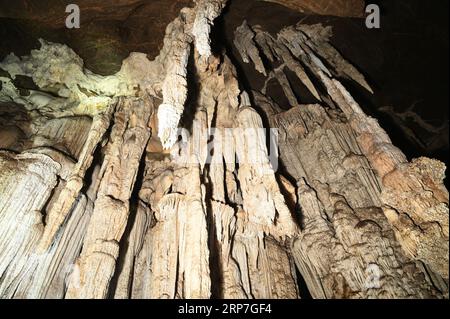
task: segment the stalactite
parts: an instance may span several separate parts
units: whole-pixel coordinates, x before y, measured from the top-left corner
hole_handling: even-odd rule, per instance
[[[449,293],[446,287],[440,292],[435,292],[433,279],[421,271],[419,264],[412,266],[414,260],[423,262],[448,282],[448,193],[443,184],[443,163],[424,158],[408,162],[404,154],[394,146],[386,133],[373,118],[367,116],[345,88],[334,76],[350,77],[371,91],[362,76],[327,44],[330,32],[317,25],[307,27],[299,26],[282,30],[278,36],[294,55],[308,67],[327,90],[328,95],[335,104],[330,106],[308,105],[297,106],[284,113],[263,95],[255,92],[256,99],[266,111],[272,126],[281,129],[281,156],[289,173],[301,186],[302,191],[299,195],[299,202],[304,212],[323,210],[327,220],[331,220],[332,228],[318,216],[306,215],[301,239],[292,248],[301,272],[308,272],[306,279],[315,290],[311,292],[317,297],[359,297],[367,296],[382,297],[427,297]],[[307,230],[318,229],[330,235],[330,240],[344,246],[346,254],[355,245],[360,249],[373,250],[372,254],[385,254],[384,249],[374,248],[371,243],[346,236],[360,232],[373,232],[377,227],[386,238],[383,247],[391,246],[393,255],[364,260],[359,274],[339,271],[339,280],[343,290],[327,289],[325,282],[329,275],[317,266],[317,255],[308,255],[317,249],[307,245]],[[355,282],[355,278],[364,278],[363,274],[368,269],[377,269],[380,278],[387,274],[398,273],[399,263],[404,265],[403,280],[411,274],[408,285],[398,286],[397,282],[378,282],[378,286],[368,285],[363,281]],[[311,192],[318,193],[312,201],[304,201]],[[335,214],[346,211],[347,218],[335,218]],[[432,191],[425,200],[423,193],[425,188]],[[337,225],[347,219],[352,223],[344,225]],[[329,62],[331,67],[325,67],[322,58]],[[317,148],[314,140],[320,141],[321,148]],[[322,158],[326,159],[323,165],[316,161]],[[395,233],[395,237],[386,233],[388,229]],[[360,252],[355,255],[366,256],[371,254]],[[338,265],[339,261],[334,260],[327,263]],[[356,229],[343,231],[343,227],[350,227]],[[384,257],[385,263],[374,262]],[[330,255],[318,249],[319,254]],[[339,257],[345,261],[351,257]],[[421,198],[416,201],[406,198]],[[336,104],[341,110],[333,109]],[[420,227],[423,222],[426,226]]]
[[[284,28],[276,36],[245,22],[235,30],[234,46],[244,63],[252,63],[264,83],[259,92],[246,90],[228,52],[211,49],[211,29],[228,1],[224,0],[198,0],[193,8],[183,8],[177,18],[168,25],[160,54],[152,61],[144,53],[131,53],[115,75],[99,76],[84,68],[83,60],[67,46],[40,40],[41,47],[20,58],[11,53],[2,63],[0,106],[20,111],[15,120],[24,133],[0,137],[0,162],[0,297],[7,298],[300,298],[300,291],[307,289],[313,298],[448,298],[448,192],[443,184],[445,164],[424,157],[409,162],[374,118],[368,117],[340,80],[351,80],[372,93],[366,78],[330,44],[331,29],[316,25],[299,24]],[[290,106],[286,111],[268,96],[267,86],[274,78],[279,82]],[[304,104],[289,75],[290,71],[305,85],[318,104]],[[25,92],[14,82],[19,75],[31,79],[36,87]],[[278,151],[272,149],[266,125],[277,130]],[[300,275],[308,287],[301,287]]]
[[[195,46],[201,56],[208,58],[212,53],[210,42],[211,44],[210,36],[211,28],[213,24],[215,19],[220,15],[226,4],[228,0],[198,0],[196,7],[196,11],[195,18],[192,30],[192,33],[195,39]]]
[[[80,272],[80,280],[71,281],[66,296],[68,298],[106,298],[110,281],[114,272],[115,263],[119,253],[119,243],[127,223],[129,211],[129,202],[136,178],[141,157],[150,136],[150,131],[147,125],[152,111],[152,105],[146,104],[139,100],[123,99],[119,103],[115,114],[110,143],[106,146],[107,150],[100,174],[101,179],[90,222],[88,227],[81,254],[76,263]],[[92,269],[98,269],[93,273]]]

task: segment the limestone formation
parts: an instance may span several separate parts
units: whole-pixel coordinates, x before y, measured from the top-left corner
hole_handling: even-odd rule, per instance
[[[0,63],[0,111],[11,115],[0,120],[0,298],[136,298],[265,298],[298,299],[305,290],[314,298],[448,298],[449,269],[448,192],[444,185],[445,164],[423,157],[409,161],[376,120],[368,115],[344,85],[344,80],[355,82],[369,93],[374,93],[367,79],[330,42],[332,29],[318,25],[295,24],[273,34],[245,22],[235,30],[234,49],[241,56],[230,58],[232,52],[212,46],[211,29],[228,2],[224,0],[198,0],[193,6],[182,9],[178,17],[168,25],[159,56],[151,60],[143,53],[131,53],[117,73],[105,77],[89,71],[80,57],[66,45],[40,40],[40,48],[21,58],[12,53]],[[254,67],[265,83],[259,91],[247,91],[232,61],[237,58]],[[268,82],[275,80],[279,83],[291,108],[283,109],[267,93]],[[292,73],[318,102],[305,105],[287,74]],[[31,80],[33,88],[24,88],[17,82],[21,77]]]

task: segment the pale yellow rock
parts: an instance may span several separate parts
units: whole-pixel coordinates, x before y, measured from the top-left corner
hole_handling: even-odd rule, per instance
[[[313,298],[448,298],[448,192],[443,183],[445,167],[441,162],[423,157],[409,162],[376,121],[366,115],[338,78],[349,78],[371,91],[366,79],[328,43],[332,30],[318,25],[285,27],[277,36],[245,23],[235,31],[235,46],[245,63],[252,62],[266,83],[260,92],[246,92],[228,52],[211,53],[210,31],[226,4],[226,0],[198,0],[192,8],[183,8],[177,18],[168,25],[160,54],[151,62],[144,53],[131,53],[118,73],[104,78],[85,69],[81,58],[65,45],[41,41],[41,48],[24,57],[8,56],[0,65],[11,76],[1,77],[0,108],[14,114],[12,123],[0,127],[0,169],[0,298],[188,298],[263,298],[298,299],[306,289]],[[268,82],[277,79],[292,108],[283,110],[265,95]],[[286,74],[290,69],[317,100],[317,104],[303,105]],[[19,75],[31,77],[39,87],[23,95],[12,79]],[[268,146],[267,124],[277,132],[280,159],[274,161],[274,150]]]

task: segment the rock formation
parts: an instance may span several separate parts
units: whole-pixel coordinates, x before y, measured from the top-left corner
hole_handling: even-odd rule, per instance
[[[266,1],[275,2],[295,10],[308,13],[312,13],[324,15],[331,15],[349,17],[359,17],[363,16],[364,12],[364,7],[365,3],[361,0],[263,0]]]
[[[115,75],[104,76],[88,71],[80,57],[66,45],[40,40],[40,48],[21,58],[11,53],[0,64],[0,110],[6,120],[0,119],[0,297],[10,298],[300,298],[305,289],[314,298],[448,298],[449,269],[448,192],[444,185],[445,164],[423,157],[409,161],[374,118],[368,116],[343,83],[350,80],[373,94],[369,81],[330,42],[332,28],[298,23],[271,34],[260,26],[244,23],[235,30],[234,47],[244,63],[251,64],[264,80],[261,90],[246,91],[228,51],[215,48],[211,36],[215,21],[227,5],[227,0],[201,0],[181,10],[179,16],[167,26],[162,49],[152,61],[144,53],[131,53]],[[291,107],[285,111],[267,93],[268,82],[278,81]],[[295,92],[290,72],[318,103],[306,104]],[[17,80],[26,78],[33,84],[24,86]]]

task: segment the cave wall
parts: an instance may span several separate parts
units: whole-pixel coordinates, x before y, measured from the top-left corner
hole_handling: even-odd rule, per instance
[[[348,87],[356,86],[367,95],[377,94],[377,87],[333,45],[334,34],[341,31],[321,24],[298,22],[298,12],[289,11],[290,25],[259,24],[236,17],[246,11],[233,9],[234,2],[202,0],[172,16],[156,55],[152,56],[149,48],[131,54],[112,69],[99,65],[100,75],[82,57],[95,63],[100,58],[80,49],[80,56],[67,45],[40,40],[38,47],[24,56],[9,54],[1,61],[0,130],[0,296],[9,298],[300,298],[305,290],[314,298],[448,298],[448,192],[444,185],[445,164],[423,157],[411,160],[394,143],[376,119],[367,114],[364,103]],[[273,151],[265,128],[276,128],[280,162],[273,162]],[[145,18],[147,2],[128,15]],[[33,23],[52,25],[60,20],[50,17]],[[86,3],[86,12],[95,11],[95,1]],[[106,18],[124,19],[104,11]],[[289,12],[277,5],[278,12]],[[136,3],[117,3],[126,7]]]

